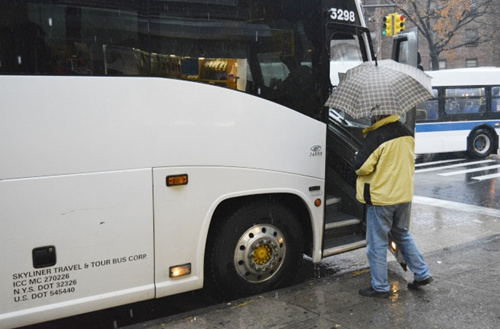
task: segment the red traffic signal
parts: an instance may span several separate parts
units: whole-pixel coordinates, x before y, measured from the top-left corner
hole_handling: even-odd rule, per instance
[[[398,35],[397,34],[405,29],[405,17],[402,15],[397,14],[395,15],[394,28],[394,35]]]

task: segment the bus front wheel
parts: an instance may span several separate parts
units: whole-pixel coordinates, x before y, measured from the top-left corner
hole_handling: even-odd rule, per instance
[[[473,133],[469,139],[468,144],[467,150],[469,155],[474,158],[484,158],[488,156],[493,152],[494,146],[494,141],[492,135],[488,130],[484,129],[478,129]]]
[[[219,294],[225,298],[235,298],[264,292],[291,284],[301,264],[304,243],[300,224],[293,212],[283,205],[269,202],[258,202],[241,208],[228,217],[218,229],[210,249],[209,272]]]

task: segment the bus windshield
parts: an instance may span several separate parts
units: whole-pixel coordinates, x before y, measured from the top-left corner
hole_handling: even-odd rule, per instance
[[[372,59],[372,55],[368,49],[371,49],[371,40],[368,30],[360,27],[346,26],[342,26],[338,24],[329,24],[327,28],[331,31],[329,43],[330,57],[330,80],[332,85],[335,86],[339,83],[341,76],[346,73],[346,71],[360,64],[365,61]]]
[[[363,59],[362,53],[358,36],[352,36],[352,39],[332,39],[330,43],[330,70],[331,74],[330,78],[332,85],[338,85],[340,77],[343,74],[348,70],[362,63]]]

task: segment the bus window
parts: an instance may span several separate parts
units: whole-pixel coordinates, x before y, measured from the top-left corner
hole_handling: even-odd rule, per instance
[[[459,114],[466,114],[483,113],[486,111],[486,107],[485,88],[464,88],[461,87],[457,88],[445,88],[445,112],[452,115]]]
[[[416,122],[430,121],[434,121],[439,119],[438,103],[438,90],[433,87],[432,92],[435,98],[421,103],[416,107]]]
[[[279,103],[310,116],[315,116],[322,106],[320,87],[316,81],[321,81],[321,71],[317,69],[320,57],[315,55],[318,51],[318,29],[311,27],[314,19],[305,14],[293,16],[283,12],[269,13],[266,5],[244,4],[240,6],[228,6],[228,13],[218,13],[226,19],[216,19],[214,12],[212,19],[195,19],[185,5],[173,3],[165,7],[163,2],[151,2],[148,10],[139,4],[127,3],[116,9],[103,6],[92,7],[84,4],[54,5],[41,2],[20,4],[3,2],[0,7],[0,29],[16,32],[14,34],[0,33],[0,73],[10,74],[118,76],[147,76],[186,80],[239,90]],[[204,14],[205,7],[193,4],[192,7]],[[16,15],[1,15],[3,11]],[[253,15],[260,19],[249,19]]]
[[[1,3],[0,12],[7,13],[11,12],[16,14],[12,16],[1,17],[0,28],[5,31],[13,31],[13,33],[0,33],[0,72],[6,74],[18,74],[29,75],[38,74],[63,75],[141,75],[141,65],[137,65],[144,59],[144,53],[135,50],[145,48],[140,40],[146,40],[140,31],[147,20],[138,14],[137,10],[129,9],[125,7],[121,10],[110,10],[77,6],[52,5],[43,3]]]
[[[491,100],[492,104],[492,112],[500,112],[500,87],[496,86],[498,87],[492,87],[492,96]]]
[[[33,73],[42,74],[48,72],[49,52],[47,44],[48,30],[47,24],[43,24],[38,18],[38,13],[31,9],[28,4],[5,4],[0,4],[0,73],[5,74],[28,74]]]

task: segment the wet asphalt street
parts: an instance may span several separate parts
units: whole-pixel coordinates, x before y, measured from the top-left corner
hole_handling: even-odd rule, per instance
[[[389,299],[366,298],[357,294],[357,290],[369,283],[369,271],[365,269],[305,283],[298,286],[215,306],[128,327],[128,329],[153,328],[331,328],[500,328],[500,299],[498,255],[500,251],[500,237],[499,235],[428,254],[426,258],[432,265],[435,282],[417,291],[410,291],[405,287],[409,276],[401,274],[397,264],[392,263],[390,267],[390,277],[393,294]]]
[[[409,291],[405,285],[413,279],[411,272],[404,272],[389,254],[389,275],[393,295],[388,299],[369,298],[360,296],[358,290],[369,285],[370,277],[364,249],[328,258],[320,266],[331,268],[337,266],[337,275],[315,279],[310,279],[296,286],[223,304],[219,304],[125,327],[129,329],[192,328],[405,328],[500,328],[500,210],[469,206],[461,206],[457,203],[421,197],[417,197],[412,208],[412,232],[436,281],[418,291]]]

